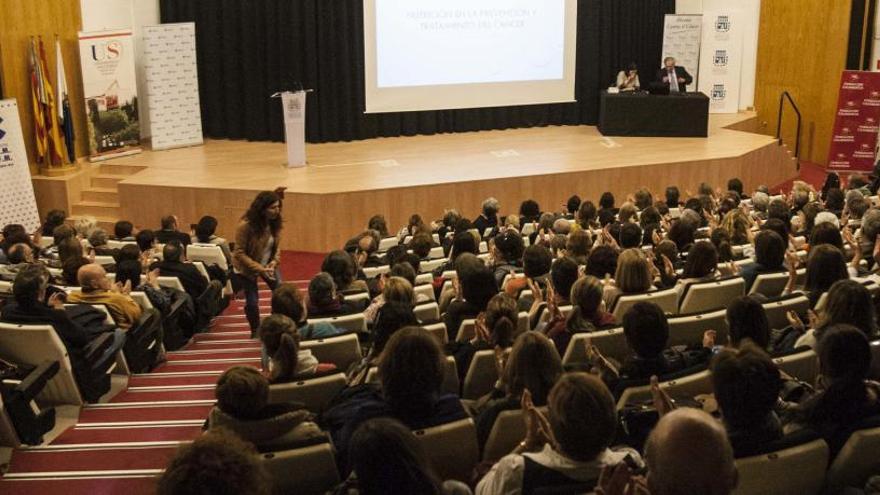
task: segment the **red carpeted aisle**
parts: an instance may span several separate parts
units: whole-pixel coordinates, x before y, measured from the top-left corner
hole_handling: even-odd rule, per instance
[[[155,480],[180,444],[189,442],[200,435],[203,424],[214,402],[214,383],[223,370],[236,365],[260,366],[260,344],[250,338],[242,307],[243,300],[232,303],[223,316],[216,319],[207,333],[196,335],[190,343],[179,351],[168,353],[168,362],[150,373],[132,376],[127,389],[105,404],[86,405],[82,410],[77,423],[48,445],[15,450],[7,471],[0,482],[0,492],[5,495],[63,493],[71,495],[117,494],[136,495],[154,493]],[[286,279],[292,279],[291,275],[308,278],[318,270],[317,266],[306,267],[300,260],[320,261],[321,256],[303,257],[286,255],[283,270]],[[269,290],[261,290],[261,306],[268,308]]]

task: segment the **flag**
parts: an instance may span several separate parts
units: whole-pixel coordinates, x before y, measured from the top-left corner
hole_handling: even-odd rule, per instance
[[[35,131],[36,159],[39,164],[43,164],[46,160],[46,155],[48,147],[48,137],[47,130],[45,126],[43,89],[42,84],[41,67],[37,56],[36,41],[32,37],[31,40],[29,58],[31,69],[30,75],[31,81],[31,93],[33,116]]]
[[[48,138],[48,166],[64,165],[64,153],[61,135],[58,122],[56,118],[57,113],[55,98],[49,78],[48,64],[46,58],[45,48],[41,37],[39,40],[39,61],[41,68],[41,74],[43,78],[43,90],[46,98],[45,102],[44,115]]]
[[[64,141],[67,152],[67,156],[70,163],[75,162],[75,152],[73,123],[70,108],[66,78],[66,73],[61,48],[60,40],[56,36],[56,70],[57,84],[56,82],[57,95],[56,102],[58,106],[57,122],[64,137]]]

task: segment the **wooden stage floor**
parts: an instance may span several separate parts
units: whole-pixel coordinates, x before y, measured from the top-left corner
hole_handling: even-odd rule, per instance
[[[504,212],[515,212],[521,200],[532,197],[546,209],[556,209],[573,193],[595,201],[605,189],[622,197],[639,187],[648,187],[660,193],[669,183],[692,189],[702,180],[720,184],[735,175],[743,179],[747,187],[784,182],[795,175],[794,163],[772,137],[733,129],[747,127],[755,120],[754,114],[712,115],[709,138],[605,138],[592,126],[550,127],[379,139],[364,141],[307,145],[309,166],[301,169],[285,168],[285,144],[208,140],[204,146],[166,151],[152,151],[107,162],[148,167],[119,184],[121,214],[138,224],[151,225],[168,212],[178,213],[184,226],[197,221],[200,214],[211,214],[219,218],[222,232],[228,236],[255,192],[280,186],[288,187],[283,245],[289,250],[324,251],[337,247],[363,227],[373,213],[383,213],[395,229],[413,212],[431,218],[441,215],[444,208],[455,207],[474,217],[483,198],[493,194],[501,200]]]

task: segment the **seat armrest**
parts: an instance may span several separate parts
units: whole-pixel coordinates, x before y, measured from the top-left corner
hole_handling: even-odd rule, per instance
[[[38,395],[43,389],[48,381],[54,377],[60,369],[60,365],[58,361],[44,361],[32,371],[21,381],[17,383],[11,391],[12,393],[19,394],[24,400],[29,401]],[[9,380],[3,382],[4,388],[7,387]]]
[[[86,362],[93,363],[103,355],[103,354],[112,344],[114,337],[113,333],[109,332],[104,332],[87,344],[84,349],[85,358]]]

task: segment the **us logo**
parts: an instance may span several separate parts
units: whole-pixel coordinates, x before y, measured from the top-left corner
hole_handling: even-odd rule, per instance
[[[726,99],[726,89],[724,84],[715,84],[711,92],[711,98],[717,101]]]
[[[713,62],[715,66],[723,67],[728,65],[729,59],[727,50],[720,49],[722,50],[716,50],[714,57],[714,61]]]
[[[731,25],[730,21],[729,16],[723,15],[717,17],[715,25],[716,32],[729,32]]]

